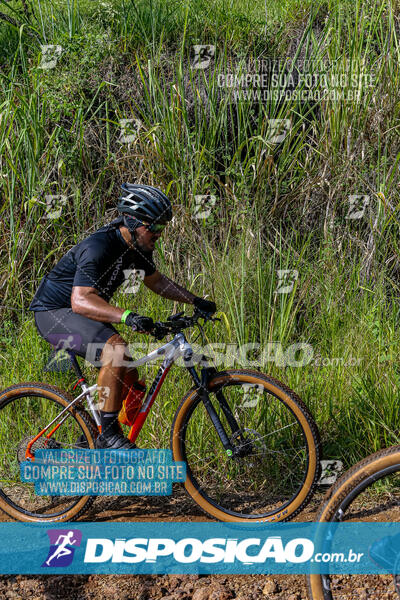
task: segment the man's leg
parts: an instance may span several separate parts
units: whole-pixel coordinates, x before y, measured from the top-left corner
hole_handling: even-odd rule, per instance
[[[100,415],[101,419],[102,433],[100,443],[105,443],[109,442],[111,447],[114,443],[118,444],[123,442],[123,440],[117,440],[123,436],[121,427],[118,421],[118,414],[122,406],[122,402],[133,382],[138,380],[138,374],[137,369],[127,367],[131,358],[126,343],[119,334],[115,334],[108,339],[103,348],[100,360],[102,365],[100,369],[97,382],[98,386],[98,397],[101,408]]]
[[[119,411],[122,406],[122,400],[126,395],[132,383],[138,380],[138,370],[127,366],[131,359],[126,343],[120,335],[114,334],[106,343],[103,348],[100,360],[102,365],[99,371],[97,383],[99,387],[99,401],[104,411]]]
[[[99,447],[135,448],[123,434],[118,422],[118,413],[122,405],[122,400],[127,393],[132,382],[138,379],[138,372],[129,365],[132,360],[127,345],[123,339],[112,325],[96,321],[75,313],[69,308],[49,311],[35,313],[35,322],[39,332],[48,342],[54,345],[54,340],[59,341],[61,337],[67,339],[73,334],[73,339],[78,340],[73,349],[76,354],[83,357],[98,368],[100,360],[100,368],[98,378],[100,411],[102,434],[98,439]],[[102,351],[99,359],[96,351],[100,344]],[[89,348],[93,343],[95,348]]]

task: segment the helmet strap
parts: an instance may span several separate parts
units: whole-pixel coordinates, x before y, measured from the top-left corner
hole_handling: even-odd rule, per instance
[[[128,229],[131,234],[132,238],[131,242],[136,248],[137,246],[137,242],[135,232],[137,228],[141,225],[141,222],[131,216],[123,215],[123,219],[125,227]]]
[[[141,222],[133,217],[127,215],[123,215],[124,223],[124,224],[130,232],[134,232],[137,228],[141,226]]]

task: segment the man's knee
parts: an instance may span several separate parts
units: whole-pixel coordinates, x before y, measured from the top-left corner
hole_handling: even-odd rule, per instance
[[[108,365],[109,366],[125,369],[132,366],[132,359],[129,352],[128,347],[124,339],[118,334],[116,334],[109,338],[103,348],[100,359],[102,366]]]
[[[133,367],[128,367],[125,372],[123,381],[124,383],[124,388],[125,386],[127,390],[133,385],[133,383],[137,382],[139,378],[139,374],[137,369]]]

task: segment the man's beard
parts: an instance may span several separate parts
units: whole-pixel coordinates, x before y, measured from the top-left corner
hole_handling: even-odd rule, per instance
[[[152,250],[152,248],[147,245],[143,242],[134,234],[135,236],[135,241],[134,243],[135,247],[139,249],[143,252],[151,252]],[[151,242],[153,241],[152,239]]]

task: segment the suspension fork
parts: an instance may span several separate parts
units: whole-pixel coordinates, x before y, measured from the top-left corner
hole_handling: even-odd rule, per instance
[[[251,453],[253,449],[253,445],[248,441],[241,428],[238,424],[227,402],[223,393],[222,389],[219,389],[215,394],[229,424],[232,433],[232,437],[238,434],[238,441],[242,444],[238,447],[234,446],[234,455],[239,456],[245,456]]]
[[[235,454],[235,450],[230,442],[223,425],[209,397],[208,388],[208,382],[210,377],[214,375],[216,371],[214,367],[203,368],[201,371],[201,380],[199,377],[194,367],[187,367],[196,385],[197,390],[215,428],[227,455],[231,457]],[[238,428],[237,424],[224,398],[221,406],[223,411],[226,416],[230,426],[232,429],[232,423],[234,427]]]
[[[222,389],[220,389],[214,392],[217,399],[227,420],[233,435],[241,431],[239,426],[232,412],[230,407],[227,402],[223,393]],[[217,373],[216,367],[207,367],[207,390],[208,388],[208,382],[211,378],[211,377]]]

